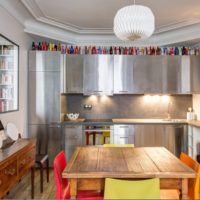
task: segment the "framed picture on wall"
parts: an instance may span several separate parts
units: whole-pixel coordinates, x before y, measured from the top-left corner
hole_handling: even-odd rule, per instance
[[[8,112],[17,111],[19,108],[19,46],[7,38],[0,34],[0,113],[4,113]]]

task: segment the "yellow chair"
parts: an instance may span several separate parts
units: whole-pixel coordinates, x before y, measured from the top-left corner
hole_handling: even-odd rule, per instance
[[[102,146],[107,147],[134,147],[134,144],[105,144]]]
[[[138,199],[136,200],[143,199],[160,199],[160,182],[158,178],[149,179],[143,180],[136,180],[132,181],[128,180],[120,180],[116,179],[106,178],[105,182],[104,197],[105,200],[110,199],[110,200],[115,199]]]
[[[200,170],[200,164],[198,163],[185,153],[181,153],[180,158],[180,160],[186,164],[188,166],[197,172],[197,176],[196,179],[190,179],[188,185],[188,198],[192,200],[197,199],[199,199],[199,188]],[[178,190],[161,190],[161,199],[172,199],[172,195],[173,197],[173,199],[179,199],[180,193]]]
[[[106,138],[110,138],[110,132],[103,132],[102,135],[102,144],[105,144],[106,140]]]

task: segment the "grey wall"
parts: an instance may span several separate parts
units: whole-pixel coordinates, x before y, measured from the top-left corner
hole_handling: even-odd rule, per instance
[[[192,95],[183,95],[169,96],[169,101],[163,101],[163,99],[157,96],[158,97],[145,98],[145,95],[117,95],[110,97],[97,97],[93,96],[73,95],[67,95],[67,112],[79,112],[81,117],[90,119],[91,118],[99,119],[104,118],[163,118],[167,117],[168,106],[169,106],[169,110],[172,118],[186,118],[187,107],[192,107]],[[92,104],[92,110],[84,110],[84,104]],[[170,106],[169,105],[171,101]]]

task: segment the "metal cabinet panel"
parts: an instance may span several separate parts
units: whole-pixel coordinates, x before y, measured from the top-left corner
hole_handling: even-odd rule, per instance
[[[63,129],[65,140],[65,151],[67,159],[69,160],[74,151],[77,146],[82,146],[83,143],[82,138],[82,127],[81,125],[75,126],[69,126],[71,125],[67,126],[69,125],[65,126],[64,125]]]
[[[127,56],[119,55],[115,55],[114,58],[114,93],[117,94],[129,94],[133,93],[134,89],[133,80],[133,74],[134,72],[133,67],[134,69],[133,60],[133,56]]]
[[[191,88],[190,93],[200,93],[200,56],[190,56],[190,74]]]
[[[111,137],[111,141],[115,144],[134,144],[134,125],[127,125],[122,124],[118,125],[114,125],[114,129],[113,140]]]
[[[28,92],[29,108],[28,112],[29,124],[42,124],[61,121],[60,120],[60,72],[29,72],[29,81]]]
[[[179,158],[180,153],[183,152],[187,153],[188,151],[188,144],[187,129],[185,125],[135,125],[135,146],[138,147],[164,146],[165,147],[175,155]]]
[[[63,68],[61,74],[63,81],[62,80],[63,88],[62,93],[83,93],[83,55],[64,55],[63,60],[64,58],[64,63]]]
[[[29,51],[29,71],[60,71],[61,60],[61,56],[60,52],[52,51]]]
[[[89,95],[93,94],[98,95],[103,94],[108,95],[112,95],[113,93],[113,56],[109,55],[85,55],[84,58],[83,78],[83,92],[85,95]]]
[[[163,89],[163,84],[162,80],[163,80],[162,74],[163,66],[162,68],[163,62],[163,60],[161,56],[134,56],[133,61],[134,68],[133,79],[133,83],[134,87],[133,89],[133,93],[140,93],[138,94],[145,93],[162,93]]]
[[[60,125],[49,125],[45,124],[47,125],[29,125],[28,128],[28,137],[31,138],[37,138],[36,152],[40,152],[46,154],[46,149],[47,147],[47,152],[49,156],[49,163],[52,168],[53,166],[53,162],[55,157],[63,148],[63,138]]]
[[[114,55],[114,94],[132,94],[155,93],[180,93],[181,83],[181,56],[132,56],[128,55],[126,56],[118,55]]]
[[[181,64],[182,64],[181,60],[181,56],[162,56],[163,62],[162,71],[163,69],[163,76],[162,74],[163,80],[163,91],[161,92],[171,94],[175,93],[176,94],[181,92]]]

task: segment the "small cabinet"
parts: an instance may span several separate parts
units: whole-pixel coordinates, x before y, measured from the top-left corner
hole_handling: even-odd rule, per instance
[[[70,94],[83,93],[83,55],[63,55],[63,65],[61,69],[62,71],[61,70],[62,85],[63,83],[62,87],[61,92]]]
[[[65,125],[63,128],[63,129],[65,140],[64,139],[65,145],[64,145],[65,147],[65,153],[68,160],[70,159],[74,151],[77,146],[82,146],[82,125]]]
[[[14,111],[18,110],[18,59],[19,55],[18,50],[19,52],[19,46],[9,40],[0,34],[0,113]]]
[[[114,131],[113,138],[111,138],[111,143],[118,144],[134,144],[134,125],[129,125],[122,124],[118,125],[114,125]]]
[[[114,68],[113,61],[113,56],[111,55],[85,55],[84,58],[83,77],[83,93],[86,95],[93,95],[91,94],[98,95],[113,95],[113,66]]]

